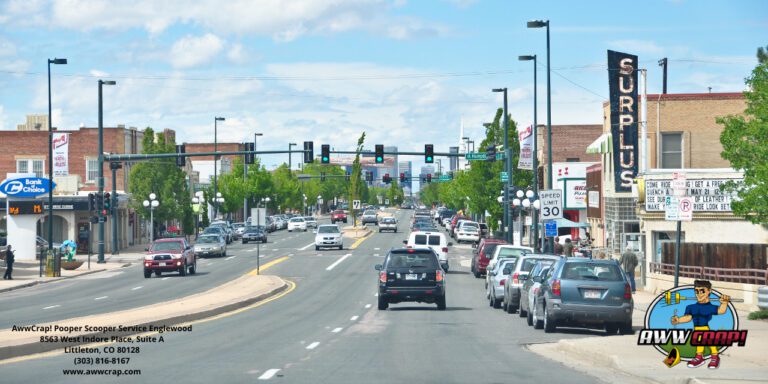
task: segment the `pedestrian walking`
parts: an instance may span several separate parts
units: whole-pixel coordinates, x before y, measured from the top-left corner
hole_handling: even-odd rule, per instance
[[[559,241],[559,237],[555,237],[554,240],[554,254],[558,255],[562,255],[563,253],[563,246]]]
[[[631,288],[633,293],[636,292],[636,288],[634,276],[634,271],[638,264],[638,259],[636,255],[627,244],[624,252],[621,256],[619,262],[622,267],[629,278]]]
[[[6,263],[6,270],[3,279],[12,280],[13,265],[15,261],[15,256],[12,250],[12,248],[10,244],[7,247],[5,259]]]
[[[566,257],[570,257],[574,256],[574,244],[569,237],[565,239],[565,243],[563,246],[563,253]]]

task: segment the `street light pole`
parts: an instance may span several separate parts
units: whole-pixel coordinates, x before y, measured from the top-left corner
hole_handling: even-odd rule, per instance
[[[48,175],[49,176],[48,211],[47,225],[48,229],[48,249],[49,253],[52,253],[53,241],[53,212],[53,142],[52,138],[53,134],[52,121],[51,81],[51,72],[50,68],[52,64],[60,65],[61,64],[67,64],[67,59],[53,58],[55,59],[48,59],[48,121],[49,125],[48,129],[49,133],[49,141],[48,166],[49,170]],[[43,265],[43,256],[39,254],[40,260],[39,276],[42,277]]]
[[[547,163],[548,170],[547,178],[548,183],[547,188],[552,189],[553,187],[552,174],[552,151],[551,128],[551,84],[550,77],[551,79],[550,56],[550,21],[535,20],[537,21],[530,21],[526,24],[528,28],[537,28],[546,27],[546,39],[547,61],[547,140],[548,158],[547,156],[548,164]]]
[[[288,148],[289,154],[289,160],[288,164],[289,174],[290,176],[291,166],[291,149],[292,147],[298,145],[295,143],[289,143],[289,150]]]
[[[507,180],[504,185],[504,220],[507,226],[506,233],[506,239],[508,243],[512,243],[512,224],[510,215],[509,192],[509,188],[513,178],[513,171],[511,158],[512,156],[511,150],[509,147],[509,127],[507,107],[508,107],[507,94],[507,87],[494,89],[493,92],[503,92],[503,107],[504,141],[505,165],[504,167],[507,173]]]
[[[103,85],[115,85],[116,81],[106,81],[99,79],[98,82],[98,168],[98,193],[102,198],[103,202],[104,190],[104,186],[103,163],[104,159],[103,148],[103,102],[102,91]],[[99,217],[98,229],[99,233],[98,252],[98,259],[97,263],[105,263],[104,256],[104,249],[105,245],[104,238],[104,224],[105,216],[100,209],[97,216]]]
[[[214,196],[218,196],[217,170],[218,166],[218,155],[214,155]],[[225,121],[225,117],[215,117],[214,120],[215,131],[214,132],[214,152],[218,152],[217,149],[217,125],[218,121]],[[214,213],[213,217],[214,221],[217,217],[218,209],[217,205],[214,205]]]
[[[243,220],[246,221],[248,217],[248,198],[247,194],[244,198]],[[243,178],[244,182],[245,182],[247,178],[248,166],[249,165],[244,162],[244,171]],[[263,133],[255,133],[254,136],[254,151],[256,151],[257,150],[256,145],[257,141],[257,137],[263,135]],[[258,168],[258,163],[257,165],[257,170]]]
[[[532,157],[533,179],[533,189],[534,195],[538,198],[539,191],[538,186],[538,147],[537,149],[538,142],[537,133],[538,129],[537,116],[537,55],[527,55],[525,56],[519,56],[519,60],[524,61],[528,61],[532,60],[534,65],[533,108],[533,125],[532,129],[533,141]],[[538,215],[533,215],[532,219],[534,239],[538,239]],[[541,252],[544,251],[542,246]]]

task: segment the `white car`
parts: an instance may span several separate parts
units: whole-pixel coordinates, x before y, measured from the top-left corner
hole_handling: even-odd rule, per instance
[[[304,219],[308,228],[317,228],[317,226],[318,224],[316,219],[312,216],[304,216]]]
[[[379,232],[382,232],[386,230],[390,230],[396,233],[397,231],[397,222],[395,218],[393,217],[383,217],[379,222],[378,224]]]
[[[533,253],[533,248],[529,247],[506,244],[502,244],[497,246],[491,256],[486,270],[490,272],[500,260],[513,258],[517,259],[529,254]],[[490,281],[490,276],[486,274],[485,286],[487,287]]]
[[[463,220],[458,224],[455,233],[456,241],[460,243],[463,241],[468,242],[472,242],[477,243],[480,239],[480,228],[478,223],[473,221]]]
[[[442,225],[447,229],[449,228],[451,221],[451,217],[447,217],[442,220]]]
[[[289,220],[287,228],[288,231],[291,232],[295,230],[307,231],[307,226],[306,222],[303,217],[294,217]]]
[[[442,268],[447,272],[449,268],[448,257],[448,247],[452,245],[452,243],[447,242],[445,235],[438,232],[412,232],[409,237],[408,240],[404,241],[407,247],[414,248],[419,248],[428,247],[432,249],[437,256]]]
[[[487,295],[489,299],[489,304],[495,308],[500,308],[504,295],[505,284],[509,273],[513,270],[518,260],[517,258],[513,259],[503,259],[492,269],[488,269],[489,283],[487,289]]]
[[[338,247],[339,251],[343,249],[343,242],[342,235],[341,231],[337,225],[332,224],[330,225],[320,225],[315,232],[315,249],[318,250],[323,247]]]

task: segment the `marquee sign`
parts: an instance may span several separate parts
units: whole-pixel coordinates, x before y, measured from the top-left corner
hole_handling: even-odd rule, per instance
[[[608,61],[611,123],[611,129],[613,144],[613,156],[615,192],[631,192],[633,180],[638,172],[638,111],[639,107],[637,86],[638,82],[638,58],[634,55],[608,50]]]

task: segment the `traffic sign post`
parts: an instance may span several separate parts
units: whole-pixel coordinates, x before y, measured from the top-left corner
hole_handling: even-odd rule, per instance
[[[557,235],[557,228],[555,223],[554,235],[550,235],[551,232],[547,226],[552,226],[549,221],[563,217],[562,205],[563,203],[563,197],[562,190],[556,189],[551,190],[540,190],[538,197],[541,205],[540,212],[540,218],[545,227],[545,231],[544,238],[552,238]],[[551,248],[550,252],[554,252],[554,246],[553,241],[549,242]]]
[[[361,201],[359,200],[353,200],[353,209],[358,210],[361,208]]]
[[[545,223],[545,236],[548,237],[556,237],[557,235],[557,222],[555,221],[550,221]]]
[[[664,205],[665,213],[665,220],[670,221],[676,221],[676,238],[674,286],[677,287],[679,282],[681,229],[681,221],[692,221],[693,207],[694,202],[692,197],[677,197],[682,186],[682,194],[685,194],[685,180],[684,176],[681,178],[679,173],[675,173],[675,179],[673,182],[673,187],[675,196],[666,196]]]
[[[509,179],[508,174],[507,172],[503,171],[501,173],[500,171],[500,176],[501,182],[508,182]]]

